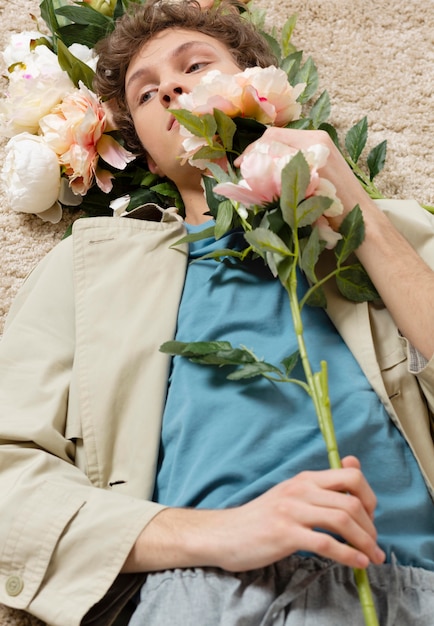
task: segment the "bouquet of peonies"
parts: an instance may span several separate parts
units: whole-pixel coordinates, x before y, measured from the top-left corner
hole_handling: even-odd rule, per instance
[[[86,0],[72,4],[67,0],[41,0],[41,14],[51,35],[46,35],[38,30],[12,35],[9,45],[1,54],[8,84],[5,95],[0,100],[0,135],[9,139],[2,174],[10,207],[16,211],[36,214],[44,220],[55,222],[61,219],[62,209],[79,207],[83,215],[112,215],[114,211],[131,210],[148,201],[158,202],[164,206],[175,205],[182,212],[182,202],[174,185],[149,172],[146,164],[127,151],[112,125],[104,104],[92,90],[92,81],[97,60],[93,48],[98,40],[114,28],[115,20],[123,14],[130,2],[144,0]],[[213,96],[208,105],[235,118],[242,109],[245,119],[255,119],[262,125],[294,125],[300,128],[325,128],[338,143],[335,128],[326,122],[330,112],[330,102],[326,91],[309,107],[318,86],[317,71],[311,57],[303,64],[301,51],[296,50],[290,41],[296,18],[292,16],[284,26],[280,42],[274,34],[267,36],[279,61],[280,68],[270,68],[261,72],[254,68],[241,73],[236,77],[210,77],[204,85],[205,92],[195,94],[196,103],[182,104],[187,109],[200,111],[202,95],[211,88]],[[348,161],[372,196],[380,195],[371,181],[384,165],[385,141],[368,155],[368,175],[357,163],[366,143],[367,123],[365,118],[348,133],[345,143]],[[274,103],[277,112],[270,114],[269,93],[280,80],[283,87]],[[193,154],[204,140],[192,135],[186,145],[186,158]],[[266,19],[263,13],[253,10],[244,16],[254,20],[261,29]],[[247,129],[243,137],[248,143],[258,137],[257,129]],[[231,110],[222,94],[231,92]]]
[[[80,81],[75,85],[68,74],[61,66],[50,41],[36,31],[12,35],[10,43],[2,54],[7,67],[8,87],[5,97],[0,100],[0,133],[10,139],[6,147],[6,157],[3,167],[3,176],[8,181],[7,196],[11,207],[16,211],[35,213],[44,220],[58,222],[62,215],[61,205],[76,206],[81,204],[83,198],[95,183],[103,193],[111,192],[114,175],[105,165],[121,170],[135,158],[109,133],[113,130],[103,104],[96,95]],[[69,54],[80,60],[93,71],[96,61],[93,51],[84,45],[76,43],[67,48]]]

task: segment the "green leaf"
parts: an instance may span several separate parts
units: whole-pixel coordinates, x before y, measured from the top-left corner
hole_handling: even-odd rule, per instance
[[[311,196],[304,200],[297,206],[296,213],[296,219],[297,227],[301,227],[311,225],[315,221],[330,207],[333,202],[331,198],[323,196]]]
[[[230,342],[224,341],[196,342],[167,341],[160,346],[160,351],[173,356],[177,355],[182,356],[189,356],[187,357],[205,355],[223,350],[232,350],[232,346]]]
[[[209,253],[202,256],[197,260],[211,259],[215,259],[220,261],[225,258],[233,258],[238,259],[242,261],[246,257],[243,251],[234,250],[229,248],[222,248]]]
[[[207,202],[208,207],[212,216],[216,219],[220,203],[226,199],[222,196],[220,196],[214,192],[214,188],[218,182],[215,178],[205,175],[202,178],[205,191],[205,195]]]
[[[234,211],[232,203],[228,200],[223,200],[219,205],[216,221],[215,232],[215,236],[216,240],[220,239],[224,235],[230,230],[233,221]]]
[[[217,132],[219,136],[226,151],[231,151],[233,144],[233,138],[237,128],[236,125],[230,117],[218,109],[214,109],[214,116],[217,126]]]
[[[93,25],[101,27],[105,29],[112,20],[90,6],[81,3],[79,6],[64,6],[55,10],[56,15],[59,15],[64,17],[76,24],[87,25]]]
[[[238,182],[235,176],[233,180],[231,177],[222,167],[215,163],[208,163],[208,168],[212,174],[215,181],[219,183],[228,182]],[[223,198],[221,195],[220,197],[222,200]]]
[[[305,197],[307,188],[310,182],[310,172],[309,167],[305,158],[300,150],[282,170],[282,188],[280,202],[280,206],[283,218],[288,225],[293,229],[298,227],[296,216],[297,206]]]
[[[294,47],[291,42],[291,38],[296,25],[297,19],[297,15],[295,14],[290,16],[283,26],[281,36],[281,44],[282,54],[284,58],[293,51]]]
[[[283,359],[281,362],[285,369],[285,375],[288,377],[296,365],[299,359],[300,354],[298,350],[294,352],[289,356]]]
[[[229,380],[235,381],[257,377],[269,373],[281,373],[280,370],[271,364],[261,361],[256,362],[247,364],[240,367],[236,370],[228,375],[227,378]]]
[[[275,56],[277,60],[279,66],[280,66],[281,60],[281,48],[279,43],[273,36],[268,33],[264,31],[261,31],[261,34],[268,44],[272,52]]]
[[[253,363],[256,361],[252,354],[246,350],[241,348],[233,348],[216,351],[212,351],[201,356],[193,356],[189,357],[193,362],[211,365],[225,366],[228,365],[241,365],[247,363]]]
[[[39,9],[40,7],[41,16],[47,25],[50,31],[53,35],[58,33],[58,30],[60,26],[65,24],[67,22],[64,19],[58,20],[55,9],[63,5],[62,0],[43,0],[40,4]]]
[[[345,145],[350,157],[355,164],[357,162],[366,144],[367,140],[368,130],[367,118],[366,116],[349,130],[345,138]]]
[[[83,62],[77,58],[72,54],[61,40],[57,40],[58,60],[60,67],[67,72],[70,78],[77,88],[79,85],[79,81],[83,82],[88,89],[92,89],[93,78],[95,74],[93,70]]]
[[[306,87],[298,99],[298,102],[305,104],[315,93],[317,91],[319,82],[317,69],[313,60],[310,56],[304,65],[300,69],[295,78],[295,84],[300,83],[306,83]]]
[[[312,120],[313,128],[317,129],[322,124],[326,122],[330,115],[331,109],[330,100],[328,92],[325,90],[316,101],[312,107],[310,111],[309,118]]]
[[[323,130],[328,133],[333,142],[339,150],[341,152],[342,152],[336,128],[332,125],[328,123],[321,123],[319,127],[318,126],[319,130]]]
[[[335,255],[339,265],[343,263],[353,251],[357,249],[363,241],[365,234],[364,222],[362,213],[359,205],[356,205],[346,216],[342,222],[338,232],[342,235],[342,239],[339,241],[334,249]]]
[[[115,21],[124,15],[125,11],[124,5],[122,1],[123,0],[117,0],[117,1],[114,12],[113,18]]]
[[[170,109],[170,113],[175,117],[175,119],[194,135],[199,137],[203,137],[207,139],[212,140],[217,130],[217,125],[213,115],[207,114],[200,116],[196,115],[189,111],[184,109]]]
[[[294,264],[296,261],[295,257],[279,257],[276,255],[271,259],[268,258],[272,256],[270,252],[267,257],[267,262],[268,265],[273,274],[273,275],[277,275],[283,286],[286,288],[289,279],[293,270]]]
[[[309,281],[313,283],[317,282],[317,278],[315,272],[315,267],[319,257],[325,246],[324,242],[321,242],[319,236],[319,228],[314,227],[302,250],[299,263],[300,267],[305,274]]]
[[[293,256],[293,252],[289,249],[280,237],[268,229],[262,228],[257,228],[255,229],[244,233],[244,237],[254,250],[258,252],[262,257],[264,252],[269,252],[280,255],[283,257],[288,256]]]
[[[226,153],[224,149],[221,145],[217,143],[213,143],[212,147],[207,145],[199,149],[193,156],[193,160],[203,159],[204,160],[208,160],[219,159],[225,157]]]
[[[339,290],[342,295],[349,300],[356,302],[361,302],[381,299],[366,271],[361,264],[356,264],[351,266],[342,267],[336,277],[336,283]]]
[[[113,27],[112,25],[108,28],[104,28],[91,24],[87,25],[75,24],[67,24],[69,25],[62,26],[58,29],[57,34],[60,40],[67,46],[69,46],[75,43],[80,43],[89,47],[89,48],[93,48],[97,42],[107,35]]]
[[[367,163],[370,175],[371,182],[379,173],[384,167],[386,159],[387,147],[387,140],[384,140],[372,149],[369,154],[367,158]]]
[[[288,80],[291,85],[295,85],[295,82],[299,82],[301,81],[296,81],[298,72],[299,72],[303,55],[302,51],[296,50],[287,55],[282,61],[280,65],[281,69],[285,71],[288,77]]]
[[[305,130],[314,128],[312,126],[312,124],[310,118],[301,118],[299,119],[290,121],[285,127],[286,128],[292,128]]]
[[[322,288],[318,286],[312,286],[306,294],[305,299],[305,304],[309,306],[314,307],[326,309],[327,307],[327,302],[326,297]]]
[[[171,245],[174,247],[185,243],[189,243],[193,242],[200,241],[207,238],[214,237],[214,233],[215,227],[211,226],[201,231],[196,233],[192,233],[185,236],[180,239]]]

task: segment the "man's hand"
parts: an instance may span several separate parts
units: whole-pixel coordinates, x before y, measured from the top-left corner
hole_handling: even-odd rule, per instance
[[[354,457],[347,457],[343,462],[343,469],[303,472],[292,478],[277,485],[259,497],[240,507],[218,511],[182,509],[165,509],[154,518],[143,531],[125,563],[123,572],[161,570],[179,567],[214,566],[230,571],[242,571],[266,566],[300,550],[309,551],[352,567],[365,568],[371,562],[379,565],[384,559],[384,554],[377,545],[373,520],[376,498],[361,471],[359,463]],[[342,537],[347,543],[341,542],[323,531],[324,529]]]

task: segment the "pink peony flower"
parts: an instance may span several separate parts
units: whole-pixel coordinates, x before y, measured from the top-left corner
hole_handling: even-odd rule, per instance
[[[241,157],[240,170],[242,178],[238,184],[229,182],[216,185],[214,191],[219,194],[241,203],[247,208],[268,204],[278,199],[281,194],[281,176],[282,170],[298,151],[293,148],[280,142],[270,142],[259,140]]]
[[[105,110],[96,95],[80,83],[80,88],[68,95],[64,99],[52,112],[40,120],[40,128],[45,141],[57,154],[72,189],[76,194],[85,195],[95,180],[99,187],[105,192],[109,192],[112,187],[112,174],[98,166],[100,156],[109,164],[118,169],[124,169],[128,162],[134,159],[134,155],[127,151],[110,136],[104,134],[106,127],[106,115]]]
[[[283,143],[274,141],[270,142],[263,139],[256,142],[240,157],[240,170],[242,178],[237,184],[230,182],[217,184],[214,188],[215,193],[240,203],[247,209],[256,206],[263,206],[279,199],[282,191],[281,182],[282,170],[299,151]],[[318,170],[325,165],[329,152],[325,146],[315,145],[302,152],[310,168],[311,176],[310,183],[306,192],[306,198],[315,195],[328,197],[332,199],[332,204],[314,224],[318,226],[321,239],[327,243],[326,248],[333,248],[342,235],[332,230],[326,218],[339,215],[343,212],[343,205],[336,195],[336,189],[331,182],[319,176]]]
[[[326,217],[323,215],[318,218],[315,222],[315,225],[318,227],[320,240],[324,241],[326,243],[325,247],[328,249],[333,249],[336,245],[339,240],[342,239],[342,235],[332,229]]]

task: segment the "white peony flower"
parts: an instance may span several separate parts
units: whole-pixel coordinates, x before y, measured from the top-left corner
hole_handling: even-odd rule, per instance
[[[113,212],[114,217],[122,217],[125,213],[131,199],[129,195],[125,195],[115,199],[111,201],[109,205]]]
[[[12,34],[9,40],[9,43],[5,50],[1,53],[6,66],[8,68],[16,63],[20,63],[30,53],[30,44],[32,40],[40,39],[43,36],[37,31],[27,31],[19,33]]]
[[[3,167],[2,176],[9,183],[6,192],[8,202],[12,209],[18,212],[35,213],[43,220],[55,223],[61,220],[62,210],[57,200],[60,189],[60,168],[57,156],[53,150],[45,143],[41,137],[27,133],[23,133],[11,139],[6,146],[6,156]]]
[[[97,62],[99,57],[96,55],[94,50],[82,44],[74,43],[68,49],[71,54],[90,67],[94,72],[96,69]]]

